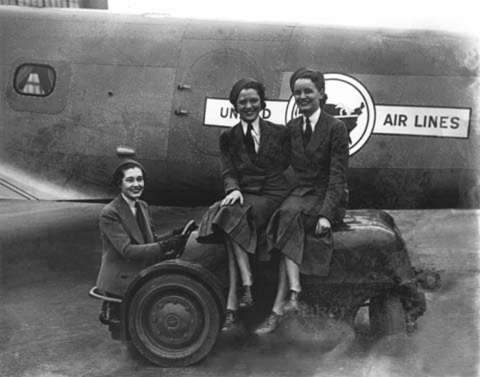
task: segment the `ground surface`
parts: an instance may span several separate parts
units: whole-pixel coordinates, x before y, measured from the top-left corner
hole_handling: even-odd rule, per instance
[[[477,376],[479,351],[478,336],[479,220],[480,212],[455,210],[429,211],[391,211],[405,238],[414,264],[421,267],[433,267],[442,273],[443,285],[439,291],[427,293],[428,311],[419,321],[419,330],[412,336],[396,336],[374,342],[362,333],[367,313],[361,312],[357,319],[357,338],[349,327],[340,322],[317,320],[306,333],[294,320],[285,324],[279,332],[267,338],[221,335],[211,354],[201,363],[193,367],[177,369],[163,369],[155,367],[128,351],[124,344],[110,339],[108,330],[97,321],[99,302],[88,297],[87,292],[94,283],[100,259],[100,242],[96,222],[101,205],[90,204],[19,202],[0,202],[0,376],[10,377],[155,376],[366,376]],[[198,219],[203,209],[158,208],[155,212],[156,223],[165,229],[181,225],[188,216]]]

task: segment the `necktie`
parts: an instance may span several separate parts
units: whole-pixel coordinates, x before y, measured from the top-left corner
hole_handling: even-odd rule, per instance
[[[310,121],[308,117],[306,117],[305,120],[305,129],[303,133],[303,146],[306,147],[310,140],[312,135],[312,129]]]
[[[245,137],[244,135],[244,140],[247,152],[251,160],[254,161],[256,157],[255,146],[255,145],[252,133],[253,129],[252,125],[249,121],[247,124],[247,131]]]
[[[147,225],[145,219],[143,215],[142,210],[138,201],[135,202],[136,214],[136,218],[138,225],[143,237],[145,243],[147,243]]]

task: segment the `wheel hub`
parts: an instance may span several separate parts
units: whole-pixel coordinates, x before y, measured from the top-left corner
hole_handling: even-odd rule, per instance
[[[203,323],[203,317],[200,310],[196,307],[192,301],[182,297],[176,297],[168,296],[156,302],[148,312],[146,319],[152,337],[162,344],[169,347],[183,347],[195,341]]]

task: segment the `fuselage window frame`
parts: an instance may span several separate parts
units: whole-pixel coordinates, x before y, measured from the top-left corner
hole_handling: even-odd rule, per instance
[[[47,97],[53,93],[55,89],[57,75],[55,69],[51,66],[47,64],[33,63],[23,63],[15,69],[13,80],[14,91],[23,96],[40,97]],[[23,91],[28,86],[32,91]],[[21,72],[23,77],[19,81],[19,75]],[[22,82],[22,86],[18,85]],[[24,72],[21,71],[26,68]],[[21,86],[24,89],[20,89]]]

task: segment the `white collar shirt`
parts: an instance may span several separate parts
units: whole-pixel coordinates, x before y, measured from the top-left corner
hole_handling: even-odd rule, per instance
[[[260,134],[259,117],[258,117],[251,123],[252,125],[252,135],[254,142],[255,151],[257,154],[259,149],[260,143]],[[243,128],[243,134],[246,135],[247,131],[248,123],[243,120],[241,120],[242,130]]]
[[[122,198],[123,198],[129,207],[131,211],[135,218],[136,214],[136,208],[135,206],[137,201],[132,200],[127,197],[122,193],[121,194]]]
[[[312,134],[315,130],[316,125],[320,117],[321,111],[321,110],[319,107],[315,112],[308,117],[310,121],[312,132]],[[302,129],[304,133],[305,131],[306,123],[306,119],[307,117],[303,116],[303,122]]]

